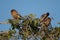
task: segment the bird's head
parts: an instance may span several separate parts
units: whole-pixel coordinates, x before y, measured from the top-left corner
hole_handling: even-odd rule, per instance
[[[48,12],[44,14],[40,17],[45,18],[49,16],[49,12]]]
[[[44,14],[44,17],[48,17],[49,16],[49,12],[48,12]]]
[[[46,15],[49,16],[49,12],[47,12]]]
[[[14,14],[18,13],[14,8],[13,10],[12,8],[11,13]]]

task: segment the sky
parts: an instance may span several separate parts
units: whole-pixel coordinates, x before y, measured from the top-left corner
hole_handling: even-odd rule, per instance
[[[51,24],[52,22],[52,26],[56,26],[58,21],[59,23],[60,21],[60,0],[0,0],[0,22],[2,22],[6,21],[11,18],[12,18],[10,10],[11,12],[12,9],[16,9],[19,13],[20,14],[23,16],[27,15],[31,13],[35,14],[37,18],[40,18],[41,15],[47,12],[51,13],[49,14],[51,15],[49,16],[54,18],[54,20],[52,20]],[[0,24],[0,31],[8,30],[9,29],[11,25],[9,24]]]

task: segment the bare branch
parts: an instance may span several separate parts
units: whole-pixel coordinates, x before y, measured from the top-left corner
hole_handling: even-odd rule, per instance
[[[0,22],[0,24],[11,24],[8,22]]]

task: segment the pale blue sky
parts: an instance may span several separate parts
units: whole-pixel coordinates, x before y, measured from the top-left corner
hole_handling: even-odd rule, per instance
[[[59,22],[60,20],[60,0],[0,0],[0,21],[6,21],[8,19],[12,18],[10,12],[11,9],[15,9],[23,16],[27,15],[31,13],[36,14],[36,18],[37,16],[39,18],[43,13],[48,12],[50,13],[50,17],[53,17],[55,19],[53,20],[52,21],[52,25],[55,26],[56,26],[56,22]],[[8,30],[9,27],[10,29],[10,25],[8,24],[0,24],[0,31],[3,30]]]

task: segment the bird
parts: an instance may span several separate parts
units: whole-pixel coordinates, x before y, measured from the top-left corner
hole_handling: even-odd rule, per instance
[[[12,8],[11,13],[12,17],[15,19],[21,19],[22,16],[19,14],[17,10],[13,9]]]
[[[46,18],[47,17],[49,16],[49,12],[48,12],[44,14],[40,17],[40,22],[44,21]]]
[[[50,26],[48,25],[51,24],[51,18],[47,16],[49,16],[49,12],[46,12],[48,13],[43,14],[40,19],[40,24],[45,26],[46,27]]]

